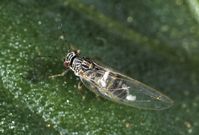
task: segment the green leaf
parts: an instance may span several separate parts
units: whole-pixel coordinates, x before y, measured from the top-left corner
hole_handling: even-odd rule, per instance
[[[25,134],[91,134],[140,135],[144,134],[155,135],[180,135],[195,134],[199,132],[199,108],[198,104],[199,100],[198,90],[199,86],[199,39],[198,14],[199,2],[196,0],[191,1],[176,0],[162,1],[156,0],[150,1],[142,0],[126,1],[114,0],[110,1],[100,0],[59,0],[55,1],[51,0],[22,0],[10,1],[2,0],[0,4],[0,48],[1,46],[0,58],[0,134],[14,134],[18,135]],[[65,70],[63,66],[63,59],[67,52],[70,46],[80,49],[82,56],[89,57],[133,78],[141,81],[161,91],[173,99],[175,103],[171,108],[161,111],[154,111],[142,110],[121,105],[111,102],[101,98],[97,98],[94,94],[84,87],[80,91],[77,86],[80,81],[71,71],[66,76],[53,79],[49,79],[50,75],[61,73]]]

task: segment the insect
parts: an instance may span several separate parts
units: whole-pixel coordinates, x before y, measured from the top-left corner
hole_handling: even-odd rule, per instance
[[[112,69],[106,68],[97,64],[91,60],[87,58],[81,58],[80,55],[80,51],[78,50],[76,51],[72,51],[67,54],[64,60],[64,65],[67,69],[71,69],[73,71],[75,75],[79,77],[84,85],[90,90],[96,94],[105,98],[112,101],[129,106],[130,106],[142,109],[161,110],[169,108],[173,103],[173,102],[170,98],[156,90],[140,82],[122,74],[111,70]],[[54,76],[61,76],[65,74],[65,71],[64,73],[56,75]]]

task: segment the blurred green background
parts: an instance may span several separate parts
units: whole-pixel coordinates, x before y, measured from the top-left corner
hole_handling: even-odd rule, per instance
[[[199,0],[169,0],[165,1],[155,0],[151,1],[143,0],[62,0],[0,0],[0,59],[0,134],[7,135],[25,135],[29,134],[54,135],[60,134],[65,135],[69,134],[74,135],[144,135],[193,135],[199,133],[199,82]],[[60,73],[64,71],[63,59],[70,45],[81,50],[82,56],[89,57],[119,71],[145,83],[161,91],[173,99],[175,103],[171,108],[163,111],[155,111],[141,110],[124,106],[102,99],[97,99],[94,94],[84,87],[81,93],[76,87],[79,81],[71,71],[64,77],[53,79],[48,79],[49,75]]]

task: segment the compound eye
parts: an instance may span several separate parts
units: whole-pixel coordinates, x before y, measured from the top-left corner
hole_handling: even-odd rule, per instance
[[[67,68],[69,67],[69,62],[68,61],[64,61],[64,67]]]

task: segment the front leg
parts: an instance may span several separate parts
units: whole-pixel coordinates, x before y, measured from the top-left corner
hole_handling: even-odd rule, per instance
[[[49,76],[50,79],[53,79],[57,77],[63,77],[69,70],[70,69],[66,69],[65,71],[59,74],[57,74]]]

